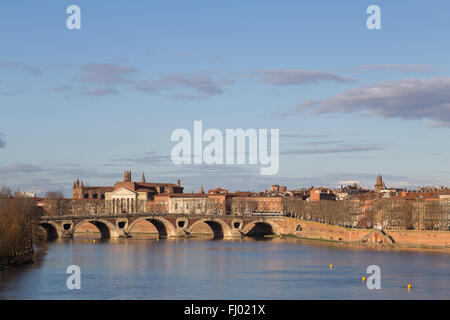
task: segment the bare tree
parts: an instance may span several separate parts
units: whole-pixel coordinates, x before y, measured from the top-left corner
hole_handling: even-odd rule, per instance
[[[36,206],[33,199],[24,198],[15,198],[1,199],[0,204],[0,267],[8,265],[18,264],[31,261],[35,245],[39,248],[43,247],[45,235],[39,225],[39,221],[41,212]]]
[[[440,204],[441,208],[441,221],[440,223],[442,227],[441,226],[441,230],[443,230],[450,231],[450,200],[448,199],[444,199],[446,200],[441,200]]]
[[[439,230],[440,228],[440,218],[442,214],[441,213],[442,209],[438,201],[426,201],[425,206],[425,210],[424,225],[426,230]]]
[[[57,199],[64,198],[64,196],[62,192],[60,191],[48,191],[45,196],[46,199]]]
[[[12,197],[12,193],[10,188],[6,187],[3,186],[0,190],[0,198],[4,199],[6,198],[10,198]]]

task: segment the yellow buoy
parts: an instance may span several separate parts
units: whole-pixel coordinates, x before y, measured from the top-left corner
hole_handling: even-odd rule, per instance
[[[330,263],[329,268],[332,269],[333,267],[332,263],[331,265]]]
[[[362,277],[362,281],[365,282],[366,280],[366,278],[364,277]]]
[[[408,284],[407,287],[408,290],[411,290],[412,289],[412,285],[410,284]]]

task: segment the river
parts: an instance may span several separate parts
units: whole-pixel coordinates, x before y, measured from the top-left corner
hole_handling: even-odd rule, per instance
[[[48,251],[39,261],[33,264],[0,272],[0,299],[245,299],[450,299],[450,253],[404,250],[375,249],[337,245],[293,239],[235,240],[183,239],[172,240],[138,239],[109,239],[99,240],[77,238],[73,239],[59,239],[49,243]],[[378,265],[381,270],[381,289],[369,290],[361,278],[368,275],[365,269],[370,265]],[[69,290],[66,286],[66,270],[69,265],[78,265],[81,270],[81,290]],[[408,284],[412,284],[412,290],[405,289]]]

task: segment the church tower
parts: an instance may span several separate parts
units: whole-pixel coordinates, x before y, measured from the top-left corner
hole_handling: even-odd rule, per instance
[[[126,169],[124,172],[124,182],[131,182],[131,171],[129,170],[127,171]]]
[[[73,183],[73,187],[72,198],[75,199],[83,199],[84,195],[84,186],[83,182],[78,179],[75,179],[77,180]]]
[[[375,192],[379,192],[378,193],[385,189],[385,185],[380,174],[377,177],[375,187],[374,185],[375,189]]]

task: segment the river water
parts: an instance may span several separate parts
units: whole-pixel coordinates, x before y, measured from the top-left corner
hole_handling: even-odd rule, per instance
[[[46,254],[35,264],[0,272],[0,299],[450,299],[450,253],[400,250],[385,250],[327,244],[293,239],[234,240],[187,239],[183,240],[127,239],[109,240],[77,239],[59,239],[50,243]],[[381,289],[369,290],[361,278],[366,275],[366,268],[370,265],[378,265],[381,270]],[[66,270],[69,265],[78,265],[81,269],[81,290],[69,290],[66,286]],[[406,290],[407,284],[412,284],[412,290]]]

